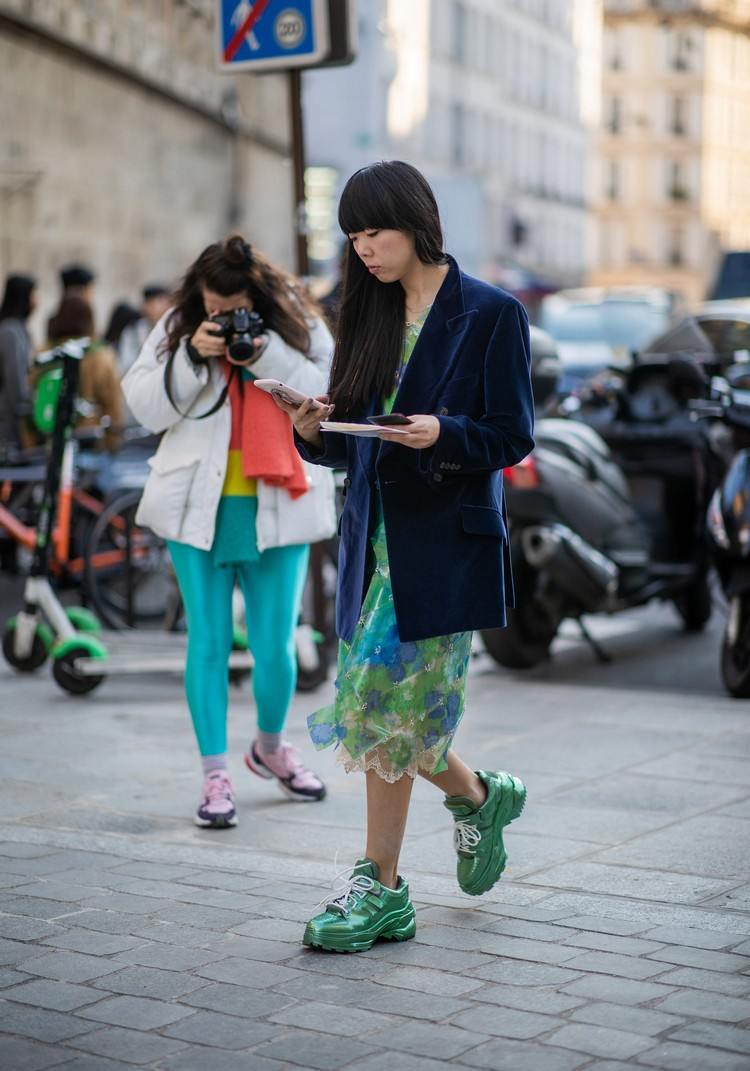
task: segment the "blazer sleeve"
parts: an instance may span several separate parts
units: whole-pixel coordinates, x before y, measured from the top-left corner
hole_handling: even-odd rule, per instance
[[[179,422],[195,403],[209,381],[208,363],[194,364],[188,356],[185,341],[180,343],[173,360],[171,383],[172,393],[179,410],[174,407],[167,396],[164,382],[166,359],[162,352],[166,336],[165,321],[169,311],[159,322],[147,338],[136,361],[127,372],[122,381],[123,394],[131,411],[139,423],[153,433],[161,433]]]
[[[517,301],[509,301],[499,316],[484,358],[485,414],[477,420],[464,416],[438,416],[442,431],[434,446],[423,452],[422,469],[426,468],[433,477],[437,474],[446,477],[486,473],[515,465],[531,452],[534,446],[533,433],[534,410],[530,368],[530,345],[528,321],[525,311]]]

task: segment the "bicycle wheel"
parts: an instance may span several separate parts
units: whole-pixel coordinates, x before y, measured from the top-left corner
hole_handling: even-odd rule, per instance
[[[101,513],[93,526],[86,551],[85,584],[87,595],[106,626],[116,629],[160,624],[164,617],[168,596],[174,586],[168,566],[168,554],[164,540],[134,522],[141,492],[136,490],[123,493],[112,500]]]

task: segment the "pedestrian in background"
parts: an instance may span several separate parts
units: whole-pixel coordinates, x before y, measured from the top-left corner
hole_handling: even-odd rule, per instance
[[[308,473],[294,447],[291,425],[269,396],[252,386],[253,378],[278,378],[308,394],[321,391],[327,383],[332,350],[331,335],[299,285],[238,235],[207,247],[186,273],[171,310],[157,325],[123,382],[126,399],[137,420],[154,433],[164,432],[136,518],[167,540],[186,611],[188,630],[186,692],[205,777],[195,821],[201,827],[223,828],[237,824],[233,785],[227,767],[228,660],[232,646],[232,593],[237,580],[244,594],[249,644],[254,660],[252,679],[259,731],[243,757],[248,769],[262,777],[275,779],[289,798],[303,802],[323,799],[325,787],[282,736],[296,681],[295,635],[311,542],[333,535],[335,524],[332,479],[320,480],[316,469]],[[239,308],[260,315],[263,329],[243,367],[235,364],[215,317],[229,317]]]
[[[6,457],[23,447],[32,444],[26,421],[31,411],[31,392],[29,382],[30,369],[33,353],[33,343],[26,324],[37,304],[37,281],[30,275],[14,274],[7,277],[0,313],[0,456]]]
[[[152,284],[143,288],[140,316],[126,326],[119,340],[118,351],[121,371],[124,375],[135,362],[148,336],[171,305],[171,290],[160,284]]]
[[[112,348],[96,336],[93,312],[89,303],[80,296],[68,296],[63,298],[56,314],[49,321],[49,348],[53,347],[71,339],[87,338],[91,341],[80,364],[78,392],[80,399],[91,406],[92,411],[81,416],[76,427],[102,428],[101,446],[110,453],[115,453],[120,448],[123,422],[123,400],[115,353]]]
[[[134,306],[127,302],[119,302],[112,309],[104,336],[104,340],[117,351],[119,356],[119,343],[125,329],[141,319],[141,312]]]
[[[469,895],[483,894],[495,884],[507,863],[502,829],[521,812],[527,792],[521,780],[506,773],[472,771],[452,749],[453,737],[462,715],[472,630],[503,626],[512,591],[501,470],[522,460],[534,446],[528,322],[522,306],[507,293],[464,274],[445,252],[437,204],[425,178],[409,164],[393,161],[364,168],[349,179],[339,205],[339,221],[349,245],[329,395],[322,409],[309,400],[296,409],[285,406],[294,422],[302,455],[318,464],[348,468],[348,493],[342,518],[337,613],[341,642],[335,704],[309,717],[312,740],[320,747],[335,745],[346,769],[366,772],[367,838],[365,857],[342,876],[324,911],[309,922],[303,938],[306,945],[340,951],[367,950],[378,937],[403,940],[415,935],[415,912],[398,865],[414,777],[420,774],[442,791],[454,821],[458,885]],[[373,439],[320,431],[320,418],[330,415],[330,400],[338,418],[356,422],[397,410],[410,420]]]
[[[57,309],[48,320],[47,335],[52,338],[53,333],[51,329],[52,322],[60,313],[63,301],[67,298],[75,297],[81,299],[89,305],[93,313],[96,276],[92,269],[85,265],[77,263],[71,263],[60,269],[59,276],[61,288],[60,302]]]

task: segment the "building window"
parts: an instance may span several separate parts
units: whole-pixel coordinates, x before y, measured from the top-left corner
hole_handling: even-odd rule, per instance
[[[613,96],[609,98],[608,107],[607,128],[611,134],[619,134],[622,129],[622,105],[621,98],[617,96]]]
[[[616,201],[620,199],[621,189],[619,161],[612,160],[608,162],[607,172],[606,193],[607,200]]]
[[[451,159],[454,164],[461,165],[465,162],[465,143],[466,119],[463,106],[459,103],[455,103],[451,105]]]
[[[468,35],[468,13],[463,3],[459,0],[453,7],[452,57],[458,63],[464,65],[467,61]]]
[[[687,135],[687,102],[684,97],[674,96],[671,102],[671,116],[670,129],[672,134],[679,137]]]
[[[676,31],[672,36],[672,44],[670,62],[673,69],[677,71],[688,71],[690,68],[690,55],[693,45],[690,35],[684,31]]]
[[[668,259],[671,266],[676,267],[681,267],[685,264],[684,247],[684,235],[682,230],[678,228],[673,228],[670,234]]]
[[[668,194],[673,201],[687,201],[690,196],[686,179],[684,165],[678,161],[673,161],[670,166],[669,171]]]
[[[607,34],[607,64],[609,69],[613,71],[619,71],[623,69],[623,62],[621,36],[618,31],[611,29]]]

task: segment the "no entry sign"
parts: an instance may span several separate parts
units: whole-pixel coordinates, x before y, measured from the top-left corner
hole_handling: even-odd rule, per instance
[[[220,0],[218,21],[219,43],[219,64],[222,69],[235,71],[239,70],[260,71],[280,68],[309,67],[321,62],[328,55],[330,46],[329,8],[328,0]]]

